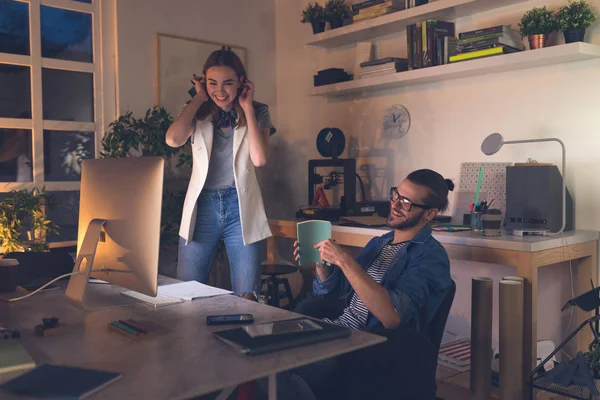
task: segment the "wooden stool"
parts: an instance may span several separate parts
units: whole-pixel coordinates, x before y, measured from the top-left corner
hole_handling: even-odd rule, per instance
[[[268,276],[261,281],[267,284],[267,303],[278,308],[280,304],[280,297],[287,298],[289,302],[289,308],[294,309],[294,301],[292,292],[287,278],[281,278],[278,276],[294,273],[298,271],[298,267],[284,264],[265,264],[261,266],[261,274]],[[282,297],[279,291],[279,285],[283,283],[285,291]]]

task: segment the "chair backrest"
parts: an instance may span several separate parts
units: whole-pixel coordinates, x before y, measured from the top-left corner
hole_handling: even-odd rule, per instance
[[[427,331],[427,335],[434,347],[435,354],[437,359],[445,327],[456,292],[456,283],[451,279],[451,286],[447,294],[430,323]]]

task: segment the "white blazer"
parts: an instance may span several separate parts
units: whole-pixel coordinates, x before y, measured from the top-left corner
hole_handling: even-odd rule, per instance
[[[272,235],[264,209],[262,197],[255,172],[255,168],[250,157],[247,130],[247,126],[234,129],[233,150],[233,173],[238,196],[243,242],[247,245],[264,239]],[[193,238],[197,213],[197,201],[206,181],[213,141],[214,130],[211,116],[201,121],[196,120],[196,126],[192,136],[193,168],[184,204],[179,234],[184,240],[187,245]]]

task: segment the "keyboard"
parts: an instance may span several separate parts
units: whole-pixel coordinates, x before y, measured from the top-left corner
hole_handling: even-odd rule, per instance
[[[182,299],[158,294],[156,297],[149,296],[138,292],[132,291],[125,291],[120,293],[121,295],[132,298],[139,301],[156,308],[172,305],[184,302],[184,300]]]

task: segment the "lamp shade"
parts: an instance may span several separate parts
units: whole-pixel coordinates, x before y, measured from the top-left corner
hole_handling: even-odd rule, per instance
[[[486,137],[486,139],[482,142],[481,149],[482,152],[487,155],[492,155],[498,152],[503,146],[504,142],[502,135],[498,133],[493,133]]]

